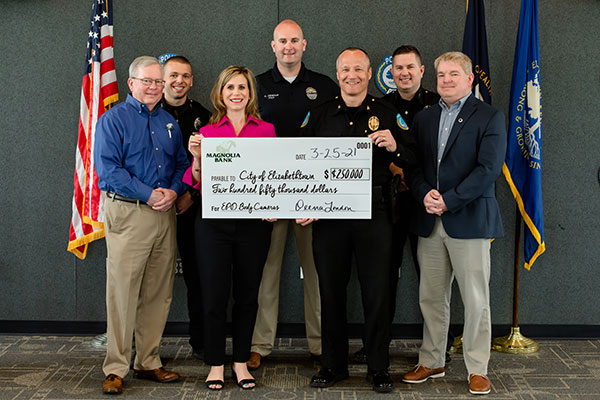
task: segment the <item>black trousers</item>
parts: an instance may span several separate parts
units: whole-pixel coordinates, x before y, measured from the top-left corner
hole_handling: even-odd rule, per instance
[[[392,225],[389,220],[385,205],[374,201],[371,220],[320,220],[315,222],[313,228],[313,250],[319,281],[321,300],[322,338],[322,365],[339,373],[347,370],[348,357],[347,302],[347,286],[350,278],[352,255],[355,258],[360,286],[365,322],[365,345],[368,367],[373,370],[387,369],[389,365],[390,311],[390,287],[389,280],[392,257]]]
[[[269,249],[272,224],[261,220],[203,219],[200,210],[196,218],[196,251],[202,288],[204,321],[204,362],[209,365],[222,365],[225,361],[225,350],[227,309],[231,291],[233,289],[232,329],[233,333],[233,362],[246,362],[249,358],[252,337],[258,306],[257,298],[262,275],[262,271]]]
[[[393,230],[392,239],[395,250],[393,257],[393,266],[390,270],[391,273],[389,282],[390,284],[390,323],[392,323],[395,316],[396,306],[396,299],[398,282],[399,270],[402,264],[405,245],[407,238],[409,238],[411,254],[417,277],[420,277],[420,268],[418,262],[417,256],[418,236],[410,232],[410,220],[413,213],[418,211],[416,202],[409,191],[405,191],[397,194],[397,213],[400,217],[398,221],[393,225]]]
[[[197,202],[184,213],[177,216],[177,241],[179,253],[182,263],[183,275],[187,291],[187,304],[189,319],[189,330],[190,338],[189,343],[195,351],[203,350],[203,315],[202,298],[200,280],[198,268],[196,260],[195,239],[195,220],[198,207]]]

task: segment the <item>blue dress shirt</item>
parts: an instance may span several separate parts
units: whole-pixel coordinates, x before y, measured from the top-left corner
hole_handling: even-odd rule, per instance
[[[127,197],[147,202],[153,190],[158,187],[172,189],[179,195],[184,192],[183,175],[189,164],[182,143],[182,135],[176,120],[166,111],[158,105],[150,114],[146,105],[129,95],[126,100],[106,112],[99,118],[96,128],[94,151],[94,162],[99,181],[99,188],[104,191],[111,191]]]
[[[437,155],[437,171],[438,169],[436,188],[439,189],[439,167],[444,154],[449,136],[457,117],[466,101],[471,94],[470,92],[449,107],[446,104],[440,97],[438,103],[441,108],[440,123],[439,123]]]

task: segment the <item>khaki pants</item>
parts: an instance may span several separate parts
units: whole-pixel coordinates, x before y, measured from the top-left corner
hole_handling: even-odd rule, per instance
[[[297,224],[292,220],[279,220],[274,223],[273,228],[270,247],[263,271],[263,275],[259,291],[258,303],[259,307],[253,335],[251,351],[260,353],[263,357],[271,353],[275,341],[278,318],[279,293],[282,262],[289,224],[293,227],[300,264],[303,272],[305,324],[309,350],[312,354],[321,355],[321,313],[318,278],[313,257],[312,244],[312,226],[303,227]]]
[[[104,205],[107,252],[107,280],[106,293],[107,315],[107,352],[103,367],[104,375],[113,374],[124,377],[128,374],[132,348],[132,339],[135,330],[136,348],[135,369],[154,369],[162,366],[158,351],[159,345],[169,311],[171,301],[176,259],[176,224],[174,207],[165,213],[152,210],[146,203],[134,204],[107,198]]]
[[[419,364],[432,369],[444,366],[448,327],[450,316],[450,299],[453,278],[457,281],[464,307],[463,353],[468,374],[487,375],[487,368],[490,355],[491,337],[491,323],[489,295],[490,265],[490,239],[455,239],[448,236],[443,227],[442,220],[438,216],[431,234],[428,238],[419,237],[418,250],[418,259],[421,269],[419,295],[419,302],[424,321],[423,341],[419,354]]]

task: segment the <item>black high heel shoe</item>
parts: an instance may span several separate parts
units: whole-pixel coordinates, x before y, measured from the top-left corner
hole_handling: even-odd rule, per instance
[[[256,379],[243,379],[240,381],[237,380],[237,376],[232,364],[231,370],[232,374],[232,378],[236,383],[238,386],[244,390],[251,390],[255,388],[256,386]],[[251,386],[244,386],[246,385],[253,385]]]
[[[204,382],[206,383],[205,384],[208,389],[214,391],[219,391],[223,389],[224,387],[224,380],[208,380]],[[209,387],[212,385],[221,385],[218,387]]]
[[[205,381],[205,384],[208,389],[214,391],[219,391],[223,389],[224,385],[224,381],[222,380],[208,380],[210,381]],[[211,387],[211,385],[220,385],[220,387]]]

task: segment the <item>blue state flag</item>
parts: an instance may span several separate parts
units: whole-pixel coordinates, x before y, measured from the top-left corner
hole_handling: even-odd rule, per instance
[[[465,26],[463,40],[463,47],[462,52],[466,54],[471,60],[473,65],[474,81],[472,90],[476,97],[486,103],[491,104],[492,89],[492,85],[489,66],[484,6],[483,0],[467,0],[467,9]]]
[[[522,217],[526,225],[524,243],[525,268],[529,269],[534,262],[545,250],[543,223],[542,187],[542,116],[539,47],[537,0],[522,0],[510,96],[508,143],[503,172],[517,203]]]

